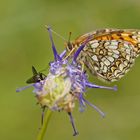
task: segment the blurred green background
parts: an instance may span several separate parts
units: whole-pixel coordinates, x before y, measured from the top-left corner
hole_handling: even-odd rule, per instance
[[[64,0],[6,0],[0,2],[0,80],[1,84],[0,93],[0,140],[35,140],[39,130],[41,113],[41,108],[36,104],[36,100],[31,88],[20,93],[15,92],[16,88],[26,85],[25,82],[31,75],[31,66],[34,65],[39,70],[46,68],[49,62],[53,59],[50,42],[47,31],[45,27],[46,24],[51,25],[52,28],[67,39],[70,31],[72,32],[72,38],[73,40],[78,36],[87,32],[100,28],[135,28],[140,29],[140,0],[104,0],[72,0],[68,1]],[[57,112],[53,114],[49,124],[47,133],[44,140],[68,139],[69,140],[75,139],[80,140],[129,140],[140,140],[140,58],[138,58],[135,65],[127,75],[119,81],[110,85],[118,85],[118,92],[98,89],[91,89],[87,91],[87,99],[102,109],[106,113],[106,117],[103,120],[96,111],[89,107],[88,106],[84,113],[78,112],[78,104],[74,111],[73,114],[80,135],[76,137],[72,137],[72,129],[67,114],[64,112],[59,113]],[[57,36],[53,35],[57,47],[60,53],[64,48],[64,41]],[[106,85],[105,83],[101,82],[95,78],[90,78],[91,81],[102,85]]]

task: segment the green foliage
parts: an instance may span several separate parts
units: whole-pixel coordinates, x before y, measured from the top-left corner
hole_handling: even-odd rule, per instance
[[[21,93],[16,93],[15,89],[22,86],[31,75],[32,77],[31,68],[32,64],[39,70],[46,68],[53,57],[52,56],[51,46],[47,32],[45,28],[45,24],[51,25],[54,30],[59,33],[67,39],[70,31],[72,32],[72,39],[74,39],[78,36],[87,32],[100,28],[140,28],[139,18],[140,19],[140,0],[107,0],[103,1],[99,0],[73,0],[69,1],[63,0],[35,0],[14,0],[10,1],[1,1],[0,8],[0,72],[1,76],[0,109],[1,113],[0,118],[0,139],[7,140],[35,140],[39,130],[41,111],[40,106],[36,106],[36,101],[33,94],[31,94],[32,88]],[[135,65],[132,69],[124,78],[117,82],[118,88],[117,92],[105,90],[97,89],[87,91],[87,96],[91,102],[97,104],[106,114],[106,119],[101,119],[96,111],[88,109],[82,114],[78,112],[78,108],[75,109],[74,114],[77,127],[80,133],[76,140],[89,140],[93,139],[98,140],[139,140],[140,134],[140,118],[139,120],[140,112],[139,110],[140,106],[140,88],[139,84],[140,66],[140,58],[138,58]],[[57,140],[57,138],[64,139],[73,139],[71,125],[68,116],[63,112],[59,113],[55,112],[50,122],[45,139]],[[55,43],[60,53],[64,48],[64,41],[54,35],[53,34]],[[91,77],[90,79],[96,83],[105,84]]]

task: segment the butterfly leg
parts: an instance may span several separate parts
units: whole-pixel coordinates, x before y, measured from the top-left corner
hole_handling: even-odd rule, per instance
[[[74,53],[75,49],[73,48],[65,57],[64,59],[66,60],[68,58]]]
[[[82,68],[82,72],[84,72],[85,65],[84,62],[80,61],[80,62]]]

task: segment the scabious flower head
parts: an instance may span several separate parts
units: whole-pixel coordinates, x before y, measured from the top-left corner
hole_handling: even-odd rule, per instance
[[[70,121],[71,121],[74,132],[73,136],[78,134],[78,133],[76,129],[72,115],[72,111],[75,106],[75,101],[77,100],[78,101],[80,106],[80,110],[83,111],[86,105],[87,104],[94,108],[95,109],[104,117],[104,113],[97,107],[89,102],[85,99],[84,94],[86,92],[86,88],[100,88],[111,89],[116,90],[116,87],[106,87],[93,84],[88,81],[88,78],[86,73],[83,69],[82,65],[76,62],[76,60],[79,54],[86,44],[87,43],[81,45],[77,51],[71,56],[69,57],[65,57],[67,56],[66,51],[62,52],[59,56],[56,49],[52,38],[51,30],[52,29],[48,28],[52,45],[52,48],[54,56],[54,61],[50,63],[50,68],[49,73],[48,75],[44,77],[44,79],[41,78],[34,83],[29,86],[22,88],[21,88],[16,91],[20,91],[31,86],[35,87],[33,92],[34,92],[38,101],[42,108],[46,107],[51,110],[54,111],[61,111],[63,110],[67,112],[70,117]]]
[[[56,110],[59,111],[64,110],[68,112],[71,112],[74,107],[75,101],[76,100],[80,100],[81,98],[80,99],[81,94],[85,92],[86,84],[87,80],[87,76],[85,72],[83,72],[81,66],[77,64],[72,64],[66,60],[60,60],[62,61],[58,61],[50,63],[50,71],[46,78],[38,83],[35,83],[34,85],[35,89],[34,91],[38,100],[41,105],[41,106],[45,106],[52,110]]]

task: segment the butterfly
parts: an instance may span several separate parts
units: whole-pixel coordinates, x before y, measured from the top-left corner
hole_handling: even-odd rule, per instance
[[[136,57],[138,57],[140,53],[140,30],[130,29],[100,29],[102,30],[98,30],[91,32],[87,33],[75,39],[72,43],[68,43],[67,46],[67,51],[70,55],[71,54],[77,50],[80,46],[86,42],[86,44],[82,51],[80,53],[77,59],[78,64],[79,63],[84,63],[84,64],[91,73],[96,76],[100,79],[105,81],[112,82],[119,80],[122,77],[128,72],[133,65],[135,61]]]

